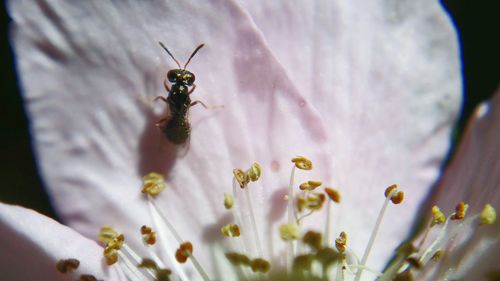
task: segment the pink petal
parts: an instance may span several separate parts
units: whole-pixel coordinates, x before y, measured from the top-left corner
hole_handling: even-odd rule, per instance
[[[470,205],[467,214],[472,215],[480,213],[486,203],[490,203],[498,212],[500,208],[500,195],[499,191],[500,177],[500,147],[498,143],[500,136],[500,91],[497,91],[492,100],[479,106],[476,110],[469,124],[457,151],[449,167],[437,187],[430,203],[438,205],[444,212],[449,213],[453,212],[456,204],[462,200]],[[465,256],[461,259],[453,259],[457,252],[448,253],[445,260],[440,263],[446,265],[450,263],[454,266],[452,278],[463,280],[480,280],[498,269],[498,253],[500,249],[500,225],[497,218],[496,224],[479,227],[473,239],[468,242],[466,246]],[[470,233],[463,231],[459,236],[470,237]],[[457,260],[461,260],[459,265],[453,265]],[[430,274],[430,280],[434,280],[435,276]]]
[[[299,90],[319,112],[327,127],[333,165],[331,178],[335,187],[340,189],[343,198],[336,224],[336,233],[347,231],[351,245],[357,253],[362,253],[381,204],[383,189],[396,182],[407,195],[404,204],[388,211],[379,242],[384,245],[375,248],[369,260],[370,265],[383,266],[391,252],[409,233],[415,214],[440,172],[442,162],[449,149],[451,129],[455,121],[460,103],[461,83],[459,54],[456,33],[447,14],[437,1],[391,1],[269,1],[265,3],[250,0],[242,2],[273,52]]]
[[[82,274],[93,274],[97,279],[116,280],[126,280],[115,267],[109,267],[104,264],[102,255],[103,249],[93,241],[85,238],[73,230],[53,220],[31,210],[16,206],[12,206],[0,203],[0,260],[0,269],[2,280],[38,280],[42,281],[69,280],[75,280]],[[57,271],[56,264],[60,259],[76,258],[81,262],[77,271],[71,274],[63,274]]]
[[[163,209],[186,240],[208,250],[196,252],[203,264],[212,264],[207,245],[219,242],[219,229],[228,215],[222,204],[223,192],[231,190],[233,167],[247,168],[256,160],[263,166],[263,185],[254,192],[261,232],[274,233],[282,215],[271,204],[269,197],[285,204],[276,192],[287,185],[292,157],[298,154],[310,156],[317,166],[315,178],[326,178],[329,170],[326,136],[323,123],[297,90],[264,44],[251,21],[238,7],[225,1],[200,4],[178,3],[174,4],[146,2],[58,2],[52,5],[44,1],[12,1],[9,6],[15,23],[14,39],[24,91],[33,128],[37,153],[46,184],[63,219],[87,237],[95,237],[101,225],[110,224],[127,234],[132,244],[139,245],[139,229],[142,224],[152,225],[144,199],[140,193],[141,177],[151,171],[168,172],[169,189],[160,199]],[[188,67],[197,75],[197,88],[192,99],[200,98],[209,105],[224,105],[223,109],[192,108],[192,134],[189,152],[184,158],[174,159],[168,146],[162,148],[160,141],[163,137],[154,125],[161,117],[162,102],[153,105],[153,97],[166,94],[162,84],[162,76],[174,63],[157,44],[161,40],[183,61],[200,42],[207,43]]]

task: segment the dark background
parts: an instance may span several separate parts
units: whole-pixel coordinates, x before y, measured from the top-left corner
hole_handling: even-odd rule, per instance
[[[5,10],[5,3],[3,3],[0,18],[0,30],[1,42],[0,46],[2,89],[0,96],[1,101],[0,136],[0,201],[8,203],[17,204],[34,209],[44,214],[57,218],[43,189],[43,184],[37,170],[30,141],[29,124],[23,106],[15,71],[12,50],[9,44],[8,31],[9,20]],[[500,24],[498,24],[498,8],[493,6],[495,1],[447,0],[443,2],[451,14],[459,33],[461,44],[465,92],[466,97],[462,116],[456,130],[456,137],[459,138],[465,123],[475,106],[480,102],[491,97],[499,82],[499,71],[495,71],[500,65],[498,54],[500,50]]]

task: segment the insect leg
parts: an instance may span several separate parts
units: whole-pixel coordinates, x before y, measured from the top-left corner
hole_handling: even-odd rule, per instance
[[[196,86],[197,85],[193,84],[192,87],[188,92],[188,94],[190,94],[195,90]]]
[[[208,109],[208,106],[201,101],[200,100],[196,100],[194,101],[190,104],[190,108],[191,107],[199,103],[200,104],[206,109]]]
[[[161,127],[165,121],[166,122],[169,118],[167,117],[165,118],[163,118],[156,123],[155,124],[156,127]]]
[[[162,96],[157,96],[154,100],[154,101],[161,100],[165,102],[165,103],[169,103],[168,102],[167,98],[166,98]]]

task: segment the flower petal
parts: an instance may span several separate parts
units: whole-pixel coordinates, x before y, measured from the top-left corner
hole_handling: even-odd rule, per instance
[[[264,43],[250,19],[232,1],[215,1],[208,3],[167,3],[127,1],[73,1],[9,1],[10,11],[15,23],[13,35],[28,111],[32,121],[36,150],[45,182],[63,219],[88,237],[95,237],[101,224],[110,224],[128,234],[134,245],[140,245],[139,229],[142,224],[152,225],[151,219],[140,191],[141,177],[151,171],[167,173],[169,187],[164,198],[160,198],[162,208],[185,239],[193,242],[194,246],[218,242],[219,228],[227,217],[222,203],[224,191],[230,190],[233,167],[249,167],[255,160],[262,164],[262,188],[255,189],[258,223],[270,233],[284,213],[269,198],[285,205],[278,191],[286,186],[292,164],[289,159],[298,154],[308,155],[317,165],[315,178],[326,178],[329,168],[327,140],[323,122],[286,75]],[[174,63],[158,45],[161,40],[183,61],[200,42],[207,43],[188,67],[197,76],[197,88],[192,97],[213,106],[224,105],[223,109],[192,108],[192,136],[188,154],[183,158],[176,158],[171,146],[160,143],[163,137],[154,125],[162,117],[151,101],[158,95],[167,95],[162,85],[162,76]],[[208,253],[198,251],[202,264],[212,261]]]
[[[454,211],[454,207],[458,202],[463,201],[469,204],[468,214],[479,214],[487,202],[492,205],[496,210],[500,210],[500,195],[498,191],[500,180],[500,148],[498,144],[500,137],[500,89],[490,102],[484,103],[478,107],[469,123],[458,149],[443,177],[439,183],[430,202],[437,205],[445,212],[449,213]],[[500,225],[497,220],[493,225],[481,226],[477,229],[465,230],[459,233],[458,246],[451,247],[452,252],[446,254],[444,260],[439,263],[444,266],[443,270],[429,273],[426,280],[436,280],[440,276],[448,274],[448,279],[471,280],[483,280],[490,274],[498,273],[498,253],[500,249]]]
[[[447,14],[437,1],[404,1],[392,0],[371,2],[361,1],[267,1],[251,1],[240,1],[261,31],[266,42],[306,100],[316,108],[328,125],[327,131],[332,149],[332,181],[342,194],[343,200],[339,218],[335,218],[336,232],[346,231],[356,252],[360,253],[367,242],[369,230],[374,224],[384,188],[396,182],[407,195],[403,206],[398,206],[396,211],[389,211],[385,220],[395,222],[383,224],[384,247],[375,247],[368,264],[382,266],[391,252],[409,233],[417,208],[425,198],[440,172],[442,162],[449,149],[451,128],[455,122],[460,103],[461,83],[459,54],[456,33]]]
[[[93,274],[97,279],[116,280],[125,280],[123,275],[114,267],[104,267],[102,255],[103,249],[94,242],[82,236],[71,229],[53,220],[31,210],[16,206],[12,206],[0,203],[0,260],[0,268],[3,280],[75,280],[82,274]],[[56,264],[60,259],[76,258],[81,262],[76,272],[65,275],[57,271]]]

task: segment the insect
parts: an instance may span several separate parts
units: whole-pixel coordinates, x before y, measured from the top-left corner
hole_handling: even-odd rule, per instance
[[[205,104],[199,100],[191,101],[190,94],[195,90],[196,86],[194,83],[195,79],[195,75],[186,69],[187,66],[196,53],[205,45],[203,44],[200,45],[193,51],[183,68],[163,43],[159,42],[160,46],[165,50],[176,63],[179,68],[169,70],[163,81],[164,86],[168,93],[168,97],[160,96],[156,97],[155,100],[161,100],[165,102],[169,110],[169,115],[157,122],[156,125],[170,142],[177,145],[185,144],[189,139],[191,131],[191,127],[188,116],[189,108],[199,103],[200,104],[207,108]],[[173,84],[170,88],[169,86],[169,82]]]

